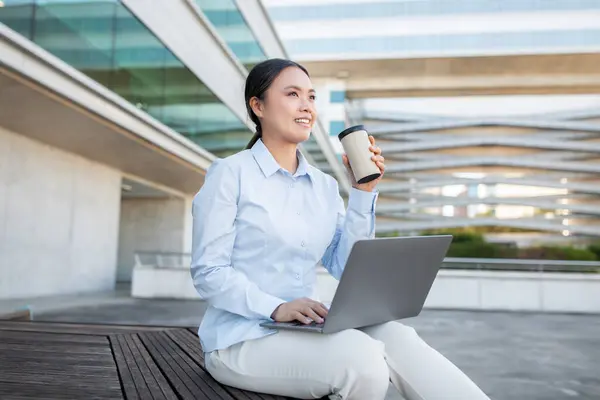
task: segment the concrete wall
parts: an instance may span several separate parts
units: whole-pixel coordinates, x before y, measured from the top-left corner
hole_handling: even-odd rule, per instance
[[[600,277],[596,274],[519,272],[495,271],[448,270],[440,270],[425,303],[424,308],[509,311],[584,313],[600,314]],[[332,301],[338,282],[322,269],[318,275],[318,291],[322,301]]]
[[[0,128],[0,299],[72,293],[113,289],[115,282],[121,174],[115,170]]]
[[[191,247],[191,199],[175,198],[124,198],[121,203],[121,217],[119,231],[119,243],[117,281],[131,281],[131,276],[134,263],[134,255],[135,251],[170,252],[189,252]]]
[[[515,311],[596,313],[600,313],[600,277],[596,274],[568,273],[548,273],[526,272],[446,270],[441,270],[424,305],[429,308],[450,309],[497,310]]]
[[[520,311],[600,314],[600,276],[592,274],[560,273],[523,273],[499,271],[440,270],[425,303],[424,308],[511,311]],[[199,299],[187,268],[158,268],[151,266],[142,266],[134,270],[132,286],[132,296],[142,298],[160,298]],[[317,285],[315,298],[330,304],[339,283],[323,269],[319,267],[317,275]]]

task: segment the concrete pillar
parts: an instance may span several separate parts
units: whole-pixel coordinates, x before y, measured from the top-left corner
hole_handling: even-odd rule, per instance
[[[4,129],[0,127],[0,299],[5,299],[109,290],[114,289],[116,268],[121,175],[119,171]]]
[[[131,281],[132,270],[135,264],[134,255],[136,251],[188,253],[191,251],[191,198],[170,197],[166,198],[123,198],[121,204],[121,216],[119,232],[119,242],[117,280],[123,282]]]

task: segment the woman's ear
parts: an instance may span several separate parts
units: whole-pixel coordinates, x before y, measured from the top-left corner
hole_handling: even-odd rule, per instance
[[[256,97],[252,97],[249,102],[249,104],[254,113],[257,117],[262,118],[263,116],[263,104],[261,100]]]

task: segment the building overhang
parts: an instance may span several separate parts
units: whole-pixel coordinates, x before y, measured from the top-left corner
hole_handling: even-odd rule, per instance
[[[392,97],[425,97],[483,95],[546,94],[565,94],[598,93],[600,89],[600,73],[597,67],[600,63],[600,53],[582,53],[545,54],[523,54],[471,56],[431,57],[406,57],[374,58],[339,60],[300,60],[309,70],[313,78],[342,79],[346,82],[346,95],[350,99]]]
[[[123,99],[0,23],[0,125],[14,132],[106,165],[121,171],[126,175],[157,184],[183,194],[193,194],[201,187],[205,171],[213,161],[214,156],[174,131],[155,120]]]

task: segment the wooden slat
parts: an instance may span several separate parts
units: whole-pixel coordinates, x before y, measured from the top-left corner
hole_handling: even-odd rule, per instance
[[[42,386],[34,384],[26,384],[18,382],[8,382],[0,379],[0,399],[6,400],[21,399],[33,400],[37,399],[44,400],[70,400],[84,398],[103,400],[103,399],[112,400],[123,398],[114,392],[108,392],[104,389],[98,390],[82,388],[77,388],[73,389],[71,385],[66,385],[61,381],[50,384],[46,384]]]
[[[147,332],[139,335],[148,348],[153,347],[156,353],[153,354],[156,359],[158,353],[163,359],[168,360],[172,369],[177,375],[176,379],[186,386],[194,398],[211,400],[216,399],[222,399],[226,400],[233,399],[220,385],[210,385],[206,382],[214,381],[210,375],[175,344],[165,332]],[[174,376],[167,373],[167,379],[172,380]],[[187,397],[181,396],[185,399]]]
[[[213,394],[211,388],[206,386],[200,376],[197,375],[186,363],[182,361],[179,355],[171,349],[169,345],[162,340],[161,333],[145,333],[139,337],[143,337],[154,346],[155,351],[159,352],[165,359],[169,359],[173,370],[176,371],[181,382],[185,385],[195,398],[206,399],[220,398],[220,396]],[[168,374],[166,378],[171,378]]]
[[[144,376],[138,365],[133,353],[129,347],[126,338],[128,337],[125,335],[116,335],[119,342],[129,369],[131,373],[137,392],[141,399],[148,399],[152,398],[151,392],[144,378]]]
[[[104,336],[82,335],[64,334],[52,334],[37,332],[28,332],[24,335],[22,331],[16,331],[0,330],[0,342],[5,343],[71,343],[76,344],[85,343],[91,345],[97,345],[104,346],[108,345],[108,339]]]
[[[26,371],[21,368],[13,366],[12,371],[7,371],[4,367],[1,371],[2,376],[0,380],[7,382],[18,382],[24,384],[45,386],[60,383],[67,387],[89,390],[93,390],[97,389],[104,392],[106,383],[102,383],[101,379],[105,379],[112,375],[104,374],[100,374],[95,371],[89,375],[85,374],[90,372],[83,370],[79,371],[60,369],[51,373],[46,371]],[[120,386],[117,382],[113,387],[120,390]]]
[[[205,364],[204,353],[199,343],[197,335],[193,334],[190,335],[189,331],[185,330],[168,331],[167,334],[182,350],[186,352],[188,356],[194,360],[206,371]],[[258,394],[254,392],[244,391],[218,383],[210,375],[207,370],[207,374],[209,377],[211,382],[223,387],[230,395],[239,400],[262,400],[263,398]]]
[[[214,393],[222,398],[231,398],[230,394],[225,390],[223,386],[216,381],[203,367],[198,361],[195,356],[191,355],[181,348],[173,339],[173,337],[169,333],[177,331],[170,331],[166,332],[153,334],[159,337],[165,346],[171,350],[173,354],[177,354],[179,358],[187,364],[202,381],[202,385],[205,385],[211,389]],[[195,378],[191,375],[192,378]]]
[[[196,334],[188,329],[180,329],[178,330],[172,330],[166,333],[169,337],[183,349],[189,356],[195,360],[205,369],[205,365],[204,352],[203,352]],[[286,397],[240,390],[236,388],[224,385],[221,385],[234,397],[237,399],[250,400],[284,400],[289,399]]]
[[[127,363],[119,340],[118,339],[118,335],[110,335],[109,338],[114,356],[123,391],[127,400],[134,400],[139,398],[132,376]]]
[[[63,398],[121,398],[122,392],[117,372],[108,341],[103,346],[98,343],[73,343],[71,337],[58,338],[59,334],[49,334],[54,340],[44,341],[41,333],[36,333],[30,337],[28,332],[21,332],[19,337],[12,335],[0,342],[0,398],[17,397],[34,399]]]
[[[160,399],[177,400],[181,399],[236,400],[284,400],[289,398],[245,391],[222,385],[213,379],[205,368],[204,357],[195,328],[163,328],[157,327],[34,322],[0,321],[0,398],[55,399],[91,398],[104,399]]]
[[[15,343],[15,341],[4,341],[0,343],[0,352],[5,351],[18,351],[44,353],[60,353],[67,356],[80,354],[91,355],[103,354],[103,355],[112,353],[107,345],[89,344],[57,343],[38,343],[34,342],[26,343]]]
[[[139,369],[146,382],[147,385],[155,400],[169,399],[170,400],[177,400],[177,397],[168,383],[166,379],[161,373],[149,354],[147,350],[141,342],[136,334],[130,334],[128,335],[121,335],[125,340],[127,342]]]
[[[148,337],[148,334],[140,334],[139,336],[142,342],[146,347],[153,358],[169,382],[174,388],[181,399],[194,399],[196,395],[191,391],[196,389],[194,384],[191,385],[191,389],[187,387],[186,380],[187,376],[174,362],[171,356],[165,353],[160,346],[158,348],[153,337]],[[203,394],[200,398],[204,398]]]
[[[37,322],[33,321],[29,322],[17,321],[0,321],[0,331],[23,331],[49,333],[61,333],[83,335],[107,335],[115,333],[131,333],[147,331],[161,331],[165,329],[164,327],[138,326],[120,325],[77,324],[73,323],[43,322]]]
[[[23,362],[40,362],[51,363],[53,362],[68,365],[76,365],[107,366],[114,365],[114,361],[105,354],[73,354],[67,355],[60,352],[47,352],[21,351],[3,350],[0,353],[4,359],[14,358]]]
[[[19,310],[4,314],[0,314],[0,320],[22,321],[29,321],[32,319],[32,315],[30,309],[26,308],[28,309]]]
[[[142,356],[147,365],[155,379],[166,399],[173,400],[178,400],[178,397],[175,393],[165,377],[150,355],[147,348],[145,348],[138,335],[132,335],[134,341],[139,348],[143,348]]]
[[[22,359],[13,357],[3,357],[2,362],[2,367],[0,370],[9,372],[10,373],[21,370],[32,371],[37,371],[46,375],[58,375],[65,376],[69,375],[67,368],[67,366],[77,368],[72,376],[76,377],[82,374],[86,375],[103,376],[109,378],[113,376],[114,364],[108,362],[101,364],[93,365],[69,364],[63,363],[57,366],[56,359],[50,360],[45,362],[41,361],[27,361],[23,362]]]
[[[191,327],[186,329],[187,330],[193,334],[194,336],[198,337],[198,328],[193,328]]]
[[[193,358],[204,368],[205,366],[204,353],[200,345],[197,335],[190,334],[187,330],[173,330],[166,333],[170,338],[184,349],[189,356]]]

